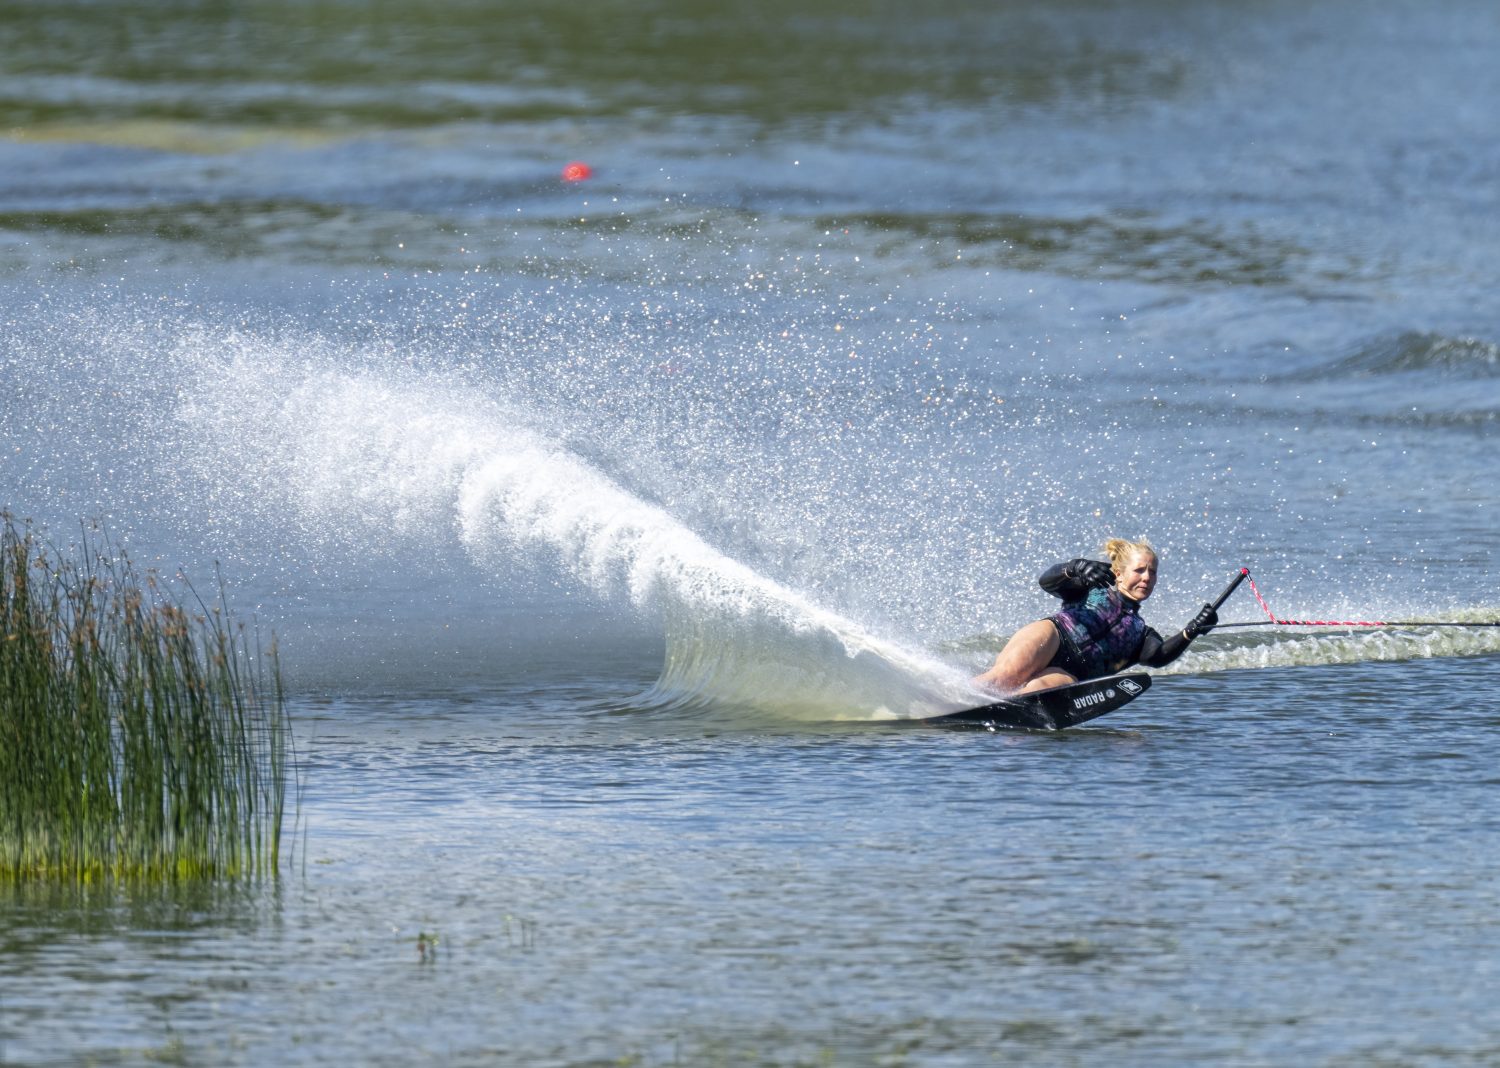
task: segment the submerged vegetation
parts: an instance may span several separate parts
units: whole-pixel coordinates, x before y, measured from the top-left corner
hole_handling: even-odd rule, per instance
[[[0,512],[0,878],[93,880],[107,877],[150,880],[253,877],[277,874],[291,744],[276,654],[229,619],[221,585],[216,601],[205,604],[188,586],[186,599],[173,595],[153,572],[140,577],[127,557],[98,536],[66,556]]]

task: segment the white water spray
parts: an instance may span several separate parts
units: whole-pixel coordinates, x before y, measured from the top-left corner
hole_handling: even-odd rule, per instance
[[[424,374],[299,368],[289,360],[258,345],[215,363],[181,399],[178,414],[194,447],[193,467],[207,481],[230,471],[242,498],[245,480],[255,484],[254,497],[289,507],[302,525],[383,540],[394,535],[456,539],[477,564],[500,576],[520,559],[549,558],[561,571],[600,596],[662,614],[668,639],[667,665],[650,698],[653,703],[728,705],[806,719],[923,717],[973,704],[974,694],[961,671],[866,630],[725,555],[660,507],[628,491],[581,457],[528,426],[520,415],[472,386],[445,385]]]

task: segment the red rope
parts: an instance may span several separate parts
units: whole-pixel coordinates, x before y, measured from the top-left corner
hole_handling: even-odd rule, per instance
[[[1322,626],[1345,627],[1380,627],[1393,625],[1383,621],[1339,621],[1282,619],[1274,614],[1261,594],[1247,568],[1245,573],[1252,591],[1261,608],[1274,624],[1286,626]]]

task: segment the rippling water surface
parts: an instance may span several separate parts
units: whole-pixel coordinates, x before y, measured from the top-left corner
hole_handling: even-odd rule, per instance
[[[279,636],[302,760],[293,856],[275,885],[225,888],[15,887],[0,900],[0,1061],[18,1064],[1141,1064],[1491,1064],[1500,1059],[1496,982],[1500,635],[1494,627],[1240,627],[1203,638],[1137,702],[1085,728],[1051,735],[930,728],[912,720],[975,700],[966,680],[1016,628],[1050,609],[1034,575],[1115,535],[1148,536],[1162,552],[1163,580],[1145,615],[1168,631],[1247,566],[1267,607],[1237,592],[1223,618],[1494,623],[1499,490],[1493,462],[1500,421],[1500,161],[1493,120],[1500,24],[1489,4],[1039,4],[649,3],[0,3],[0,504],[67,543],[82,521],[101,520],[144,565],[201,576],[221,564],[236,605]]]

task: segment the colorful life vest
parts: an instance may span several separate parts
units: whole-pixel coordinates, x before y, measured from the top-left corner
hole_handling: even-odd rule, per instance
[[[1079,600],[1067,603],[1051,617],[1058,629],[1060,638],[1071,646],[1080,661],[1089,666],[1091,677],[1118,672],[1134,662],[1145,635],[1146,625],[1139,615],[1139,604],[1123,595],[1114,587],[1096,588]]]

